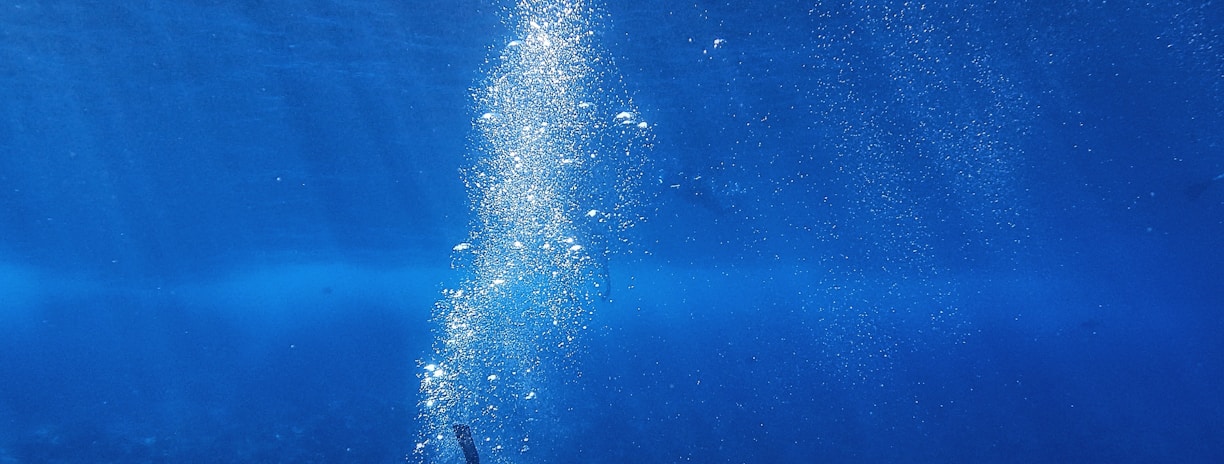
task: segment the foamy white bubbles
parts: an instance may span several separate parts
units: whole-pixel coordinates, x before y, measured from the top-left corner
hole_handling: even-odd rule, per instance
[[[473,230],[469,239],[452,247],[464,280],[435,306],[439,327],[434,348],[439,361],[421,371],[422,415],[428,425],[417,448],[430,462],[460,462],[453,440],[445,440],[453,423],[469,424],[485,440],[493,462],[505,462],[511,452],[525,451],[529,435],[547,436],[552,411],[563,407],[547,399],[566,397],[546,393],[574,375],[571,367],[582,350],[581,335],[604,283],[601,244],[632,225],[633,195],[641,176],[642,151],[648,146],[649,127],[621,88],[610,58],[595,47],[593,8],[583,0],[521,0],[511,13],[509,38],[495,54],[492,67],[474,93],[476,111],[472,137],[474,165],[465,176],[473,201]]]

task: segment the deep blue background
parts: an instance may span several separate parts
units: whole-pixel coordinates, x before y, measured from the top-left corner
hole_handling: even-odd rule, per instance
[[[598,307],[581,371],[569,383],[566,462],[1220,462],[1224,454],[1224,184],[1201,184],[1224,171],[1224,4],[1204,2],[834,3],[701,1],[679,6],[610,5],[598,41],[616,61],[655,137],[634,244],[611,263],[612,300]],[[416,369],[432,343],[430,311],[443,286],[455,283],[449,248],[465,238],[470,218],[460,169],[469,165],[470,88],[479,83],[489,50],[506,40],[502,10],[489,2],[9,2],[0,15],[0,462],[400,462],[416,443]]]

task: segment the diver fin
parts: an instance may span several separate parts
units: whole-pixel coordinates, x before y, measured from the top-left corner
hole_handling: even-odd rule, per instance
[[[471,432],[470,427],[463,424],[454,424],[453,429],[456,437],[462,449],[465,458],[466,464],[479,464],[479,458]]]

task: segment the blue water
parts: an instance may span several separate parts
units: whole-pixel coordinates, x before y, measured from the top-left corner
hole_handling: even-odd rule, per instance
[[[551,370],[539,444],[526,452],[480,449],[490,462],[1224,462],[1224,180],[1211,180],[1224,172],[1224,5],[1217,2],[1076,2],[760,2],[687,2],[682,6],[599,4],[591,42],[650,130],[647,160],[626,210],[639,220],[596,252],[608,259],[588,269],[603,288],[589,303],[571,365]],[[436,361],[443,291],[461,286],[471,266],[451,250],[480,228],[471,201],[483,194],[470,175],[483,156],[473,125],[483,111],[472,98],[512,37],[505,22],[513,7],[492,2],[328,1],[306,2],[9,2],[0,15],[0,464],[90,462],[420,462],[428,457],[415,450],[432,411],[419,405],[422,365]],[[478,441],[497,432],[474,427]]]

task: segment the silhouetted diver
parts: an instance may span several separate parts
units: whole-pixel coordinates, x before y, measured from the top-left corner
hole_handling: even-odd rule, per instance
[[[1224,172],[1206,181],[1191,185],[1187,190],[1188,196],[1193,200],[1197,200],[1206,190],[1219,181],[1224,180]]]
[[[455,435],[459,442],[465,457],[466,464],[479,464],[479,458],[469,426],[462,424],[454,424],[453,428]]]

